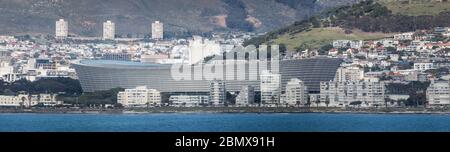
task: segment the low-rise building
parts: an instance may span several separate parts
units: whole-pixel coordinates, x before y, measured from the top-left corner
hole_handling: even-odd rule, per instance
[[[171,97],[170,95],[169,101],[171,104],[171,106],[180,107],[196,107],[204,105],[208,105],[209,97],[208,95],[172,95]]]
[[[62,104],[62,101],[58,101],[55,94],[37,94],[33,95],[22,93],[21,94],[14,96],[12,96],[0,95],[0,106],[11,107],[28,107],[35,106],[39,104],[43,106],[53,106]]]
[[[421,62],[417,63],[414,63],[414,70],[423,71],[429,70],[431,69],[435,69],[434,66],[434,64],[430,62]]]
[[[437,106],[446,105],[450,105],[450,86],[449,81],[432,81],[426,91],[426,95],[427,101],[430,106]]]
[[[118,93],[117,98],[117,102],[121,104],[125,107],[139,107],[151,105],[160,105],[161,103],[161,93],[158,91],[154,89],[149,89],[145,86],[139,86],[133,89],[125,89],[125,91],[122,91]]]
[[[0,98],[0,106],[7,107],[18,107],[27,105],[29,103],[28,100],[28,96],[24,97],[26,96],[7,96],[1,95]]]
[[[333,47],[336,48],[349,48],[358,49],[362,48],[363,44],[363,41],[359,40],[337,40],[333,41]]]
[[[350,67],[342,67],[338,68],[334,81],[344,82],[345,81],[358,81],[363,79],[364,77],[364,69],[354,66]]]
[[[402,41],[407,40],[413,40],[413,38],[414,32],[410,32],[406,33],[403,33],[394,35],[394,40],[398,40]]]
[[[368,107],[375,106],[379,106],[384,104],[385,92],[385,87],[384,83],[379,81],[375,79],[364,79],[366,80],[356,81],[339,82],[335,81],[325,82],[321,82],[320,95],[320,102],[327,103],[331,106],[343,107],[346,106],[359,103],[358,105]]]

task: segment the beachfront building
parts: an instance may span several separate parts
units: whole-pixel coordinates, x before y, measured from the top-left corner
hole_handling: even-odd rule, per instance
[[[242,88],[241,90],[236,98],[236,106],[245,106],[250,105],[255,103],[254,99],[255,95],[255,92],[254,87],[247,85],[246,86],[242,86]]]
[[[24,93],[20,93],[19,95],[10,96],[4,95],[0,95],[0,107],[29,107],[39,105],[37,104],[44,106],[50,106],[61,105],[63,101],[58,101],[56,98],[57,95],[53,94],[38,94],[32,95]]]
[[[385,84],[377,79],[373,78],[371,79],[366,79],[359,81],[351,81],[341,82],[335,81],[325,82],[321,82],[320,101],[321,103],[325,103],[330,106],[341,107],[352,105],[363,106],[365,107],[380,106],[384,104],[385,96]]]
[[[171,106],[178,107],[196,107],[204,105],[207,105],[209,100],[209,96],[207,95],[172,95],[171,97],[170,95],[169,101],[171,104]]]
[[[62,103],[64,102],[56,100],[57,94],[40,94],[38,95],[34,95],[34,98],[37,98],[39,102],[38,103],[43,105],[44,106],[52,106],[64,104]]]
[[[281,91],[281,75],[277,73],[273,73],[269,71],[265,70],[266,71],[262,71],[262,73],[260,77],[261,101],[262,104],[272,105],[276,105],[280,103]]]
[[[17,96],[9,96],[1,95],[0,98],[0,106],[5,107],[20,107],[22,106],[27,107],[31,105],[31,106],[34,105],[30,103],[28,99],[28,96],[21,95]]]
[[[308,103],[308,90],[306,86],[302,80],[295,78],[289,81],[286,86],[285,101],[286,104],[291,106],[298,105],[304,105]]]
[[[122,91],[118,93],[117,98],[117,102],[121,104],[125,107],[141,107],[151,105],[160,105],[161,103],[161,96],[160,92],[154,89],[149,89],[145,86],[139,86],[133,89],[125,89],[125,91]]]
[[[210,103],[214,106],[221,106],[225,105],[226,101],[226,96],[227,92],[226,90],[225,81],[212,81],[210,84],[210,95],[209,100],[210,98]]]
[[[427,88],[426,93],[426,98],[429,106],[441,106],[450,105],[450,86],[449,81],[431,81],[430,86]]]

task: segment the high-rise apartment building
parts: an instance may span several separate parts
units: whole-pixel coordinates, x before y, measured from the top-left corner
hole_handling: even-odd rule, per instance
[[[277,73],[273,73],[269,71],[265,70],[264,72],[263,70],[260,76],[260,80],[261,98],[261,103],[264,104],[274,104],[272,105],[278,104],[280,103],[281,89],[281,75]]]
[[[215,106],[220,106],[225,105],[226,101],[226,93],[227,95],[225,81],[221,81],[215,80],[210,83],[210,103]]]
[[[299,79],[295,78],[293,78],[287,83],[285,92],[285,101],[284,102],[289,105],[304,105],[308,103],[308,92],[307,87],[304,83],[304,82]]]
[[[162,23],[159,21],[154,21],[156,22],[152,23],[152,39],[158,39],[160,40],[164,38],[164,28],[163,23]]]
[[[106,40],[111,40],[115,38],[115,23],[109,20],[103,23],[103,39]]]
[[[64,38],[68,37],[68,22],[63,19],[61,19],[57,21],[56,20],[55,33],[56,38]]]

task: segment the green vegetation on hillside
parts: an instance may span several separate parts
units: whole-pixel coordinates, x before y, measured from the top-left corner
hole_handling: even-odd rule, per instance
[[[270,32],[262,36],[246,41],[243,45],[277,44],[285,44],[290,51],[297,51],[305,49],[318,49],[321,45],[325,45],[333,40],[344,39],[361,39],[361,40],[382,38],[398,32],[406,32],[424,29],[424,30],[431,29],[435,27],[445,27],[450,26],[450,12],[443,12],[434,16],[425,15],[417,16],[411,16],[399,14],[394,14],[385,6],[373,0],[366,0],[352,6],[345,6],[328,10],[307,20],[297,22],[287,27]],[[338,31],[326,30],[332,28],[343,29]]]
[[[429,15],[437,15],[442,12],[449,12],[450,10],[450,1],[445,1],[441,2],[425,0],[399,0],[395,1],[391,0],[380,0],[380,3],[385,6],[390,10],[391,10],[393,14],[399,14],[412,16]]]
[[[285,44],[288,50],[294,50],[298,51],[310,48],[318,49],[324,45],[329,44],[334,40],[340,39],[353,40],[368,40],[379,39],[391,36],[391,34],[382,33],[376,32],[378,33],[364,32],[357,30],[352,30],[351,33],[346,33],[345,29],[339,28],[313,28],[303,32],[292,34],[285,34],[280,36],[276,39],[269,43],[281,44]]]

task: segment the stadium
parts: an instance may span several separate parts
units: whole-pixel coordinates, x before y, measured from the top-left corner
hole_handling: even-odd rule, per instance
[[[100,60],[80,60],[72,63],[76,71],[84,92],[92,92],[96,91],[107,90],[118,87],[123,88],[133,88],[137,86],[145,85],[149,88],[156,89],[162,92],[208,92],[210,81],[204,80],[174,80],[171,74],[171,64],[159,64],[124,61]],[[304,81],[308,88],[308,92],[315,93],[320,91],[320,81],[329,81],[333,79],[338,68],[342,61],[341,59],[331,58],[313,58],[311,59],[289,60],[283,60],[279,62],[280,68],[281,80],[283,90],[289,80],[293,78],[298,78]],[[255,72],[258,76],[258,80],[225,80],[226,84],[226,89],[231,92],[240,90],[242,85],[249,85],[254,87],[258,91],[260,86],[259,75],[262,69],[248,69],[248,64],[246,72],[247,77],[251,72]],[[202,70],[196,67],[192,67],[192,71]]]

